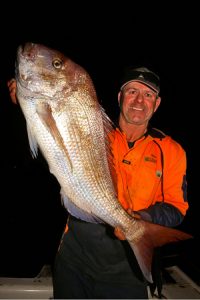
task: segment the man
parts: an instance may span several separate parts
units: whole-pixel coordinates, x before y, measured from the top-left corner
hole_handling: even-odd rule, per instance
[[[188,208],[186,193],[186,154],[182,147],[170,137],[149,125],[149,121],[160,105],[161,99],[159,95],[160,89],[160,81],[158,75],[144,67],[136,69],[127,69],[122,78],[118,98],[120,108],[119,123],[110,139],[116,175],[113,179],[117,188],[118,198],[123,208],[136,217],[165,226],[173,227],[179,225],[182,221]],[[147,283],[144,279],[136,260],[120,229],[116,228],[114,234],[111,227],[106,225],[88,223],[69,216],[67,226],[62,238],[55,262],[55,266],[53,274],[54,298],[110,298],[122,298],[143,299],[148,298]],[[8,84],[12,100],[16,103],[15,90],[15,82],[9,82]]]

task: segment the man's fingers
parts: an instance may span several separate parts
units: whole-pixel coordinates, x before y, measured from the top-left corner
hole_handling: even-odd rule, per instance
[[[11,85],[12,86],[14,87],[15,86],[16,88],[16,81],[13,77],[11,80],[7,81],[7,85],[10,90]]]
[[[127,209],[127,213],[131,216],[136,219],[141,219],[141,217],[138,213],[133,211],[129,208]]]
[[[116,237],[120,240],[126,240],[126,238],[124,234],[120,228],[118,227],[117,226],[114,230],[114,233]]]
[[[8,81],[7,84],[9,91],[11,99],[14,104],[17,104],[16,91],[16,80],[14,79],[12,79]]]

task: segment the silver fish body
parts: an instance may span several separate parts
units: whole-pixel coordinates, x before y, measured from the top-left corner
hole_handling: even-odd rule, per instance
[[[107,155],[105,131],[105,126],[112,128],[111,122],[104,112],[97,99],[96,93],[91,80],[87,72],[70,60],[65,58],[58,52],[39,45],[28,44],[25,48],[18,48],[18,68],[16,73],[17,85],[17,95],[21,107],[26,118],[29,139],[31,148],[33,155],[37,156],[37,145],[40,148],[49,165],[50,172],[56,177],[61,186],[63,197],[67,197],[68,204],[72,203],[86,213],[86,218],[91,216],[91,220],[99,219],[113,226],[120,225],[127,223],[127,219],[133,221],[131,217],[124,211],[117,200],[110,172]]]
[[[17,53],[16,67],[17,97],[26,120],[30,146],[33,156],[37,157],[37,147],[39,147],[49,165],[49,170],[57,179],[61,187],[61,193],[65,206],[69,212],[77,217],[90,222],[103,222],[115,227],[120,227],[134,252],[145,277],[148,281],[152,281],[151,274],[151,264],[153,248],[169,242],[190,238],[188,234],[172,229],[138,220],[130,216],[122,207],[117,199],[112,179],[109,161],[109,146],[107,140],[107,134],[111,134],[112,128],[111,122],[98,101],[92,80],[86,71],[63,54],[58,51],[39,44],[26,43],[24,47],[20,46]]]

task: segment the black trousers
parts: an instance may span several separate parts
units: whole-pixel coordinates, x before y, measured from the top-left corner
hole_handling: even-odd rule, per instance
[[[54,299],[148,299],[147,285],[143,277],[134,255],[127,242],[121,242],[114,236],[113,229],[106,225],[87,223],[70,217],[69,226],[69,231],[63,235],[59,249],[55,260],[55,264],[53,274]]]

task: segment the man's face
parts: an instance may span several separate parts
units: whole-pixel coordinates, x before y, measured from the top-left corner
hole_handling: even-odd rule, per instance
[[[161,99],[157,96],[156,92],[149,87],[142,83],[138,82],[129,82],[123,89],[123,90],[119,92],[118,96],[118,100],[120,105],[121,113],[126,122],[128,123],[137,125],[148,124],[148,122],[151,118],[153,114],[157,109],[160,103]]]

